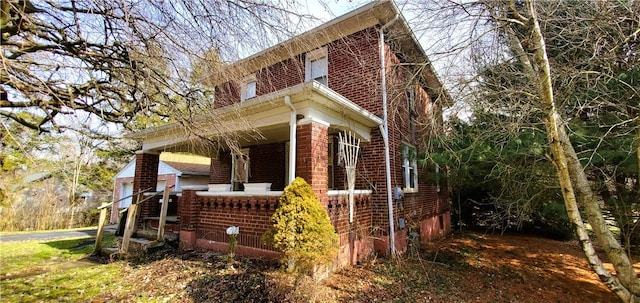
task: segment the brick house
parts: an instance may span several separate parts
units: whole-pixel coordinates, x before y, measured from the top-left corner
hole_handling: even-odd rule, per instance
[[[446,186],[419,176],[436,174],[435,170],[418,167],[416,159],[419,152],[425,150],[426,138],[439,130],[442,123],[442,108],[451,102],[428,59],[394,2],[378,0],[309,31],[229,66],[222,74],[210,75],[206,82],[216,89],[211,113],[204,114],[195,122],[215,119],[216,123],[198,135],[218,143],[214,147],[202,149],[204,154],[212,158],[209,177],[209,189],[183,187],[178,205],[179,236],[182,245],[226,250],[228,241],[225,231],[228,226],[240,226],[238,253],[246,255],[277,256],[277,252],[260,241],[284,187],[297,176],[303,177],[310,185],[331,219],[340,237],[339,264],[353,264],[375,252],[388,253],[394,238],[396,250],[403,251],[411,240],[429,241],[450,233],[450,205]],[[159,152],[193,149],[193,137],[176,123],[138,132],[132,136],[142,142],[142,149],[137,155],[134,191],[156,184]],[[356,171],[355,204],[351,223],[344,166],[338,159],[338,135],[342,132],[349,132],[362,141]],[[384,131],[384,106],[386,102],[388,117],[389,187],[387,183]],[[158,203],[143,203],[140,217],[151,216],[158,212]]]
[[[153,189],[157,191],[162,191],[167,186],[173,186],[172,191],[177,192],[181,191],[182,186],[207,185],[210,165],[210,159],[205,157],[178,155],[168,153],[164,153],[162,158],[158,163],[158,172],[156,185]],[[111,207],[110,223],[117,223],[119,219],[118,213],[122,210],[128,208],[132,201],[133,189],[133,184],[135,173],[136,161],[134,158],[118,172],[113,178],[114,183],[113,194],[113,199],[114,203]],[[169,215],[177,215],[177,203],[170,203]],[[178,202],[173,200],[178,200],[173,198],[171,202]]]

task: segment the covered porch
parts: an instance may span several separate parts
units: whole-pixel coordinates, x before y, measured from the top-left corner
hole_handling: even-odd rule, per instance
[[[162,151],[194,152],[212,158],[208,187],[185,187],[179,195],[177,220],[182,245],[207,247],[216,250],[225,250],[229,239],[225,232],[228,226],[240,226],[238,253],[246,255],[277,256],[275,252],[260,241],[260,237],[270,226],[269,221],[284,187],[297,176],[304,178],[310,185],[321,203],[327,211],[341,239],[341,263],[354,263],[359,257],[371,254],[372,246],[368,238],[372,224],[372,186],[364,181],[357,182],[353,221],[349,222],[348,194],[346,190],[344,168],[337,162],[337,133],[347,131],[362,141],[363,150],[372,142],[372,130],[376,131],[383,122],[380,118],[319,83],[312,81],[214,110],[209,116],[199,117],[195,123],[212,127],[199,127],[207,132],[197,134],[215,143],[207,147],[193,148],[194,136],[177,125],[169,125],[135,134],[144,143],[138,154],[134,192],[147,187],[158,173],[150,169]],[[150,217],[158,217],[159,203],[144,203],[138,220]]]

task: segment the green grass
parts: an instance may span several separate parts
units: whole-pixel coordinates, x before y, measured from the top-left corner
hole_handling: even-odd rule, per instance
[[[118,282],[122,263],[118,262],[104,265],[100,264],[85,267],[85,266],[68,269],[59,269],[49,272],[26,277],[6,280],[0,282],[0,296],[4,302],[50,302],[54,301],[61,302],[74,302],[87,301],[91,298],[99,294],[107,291],[114,290],[119,286]]]
[[[0,296],[3,302],[26,302],[49,301],[66,302],[86,301],[98,294],[118,287],[118,282],[123,265],[122,261],[108,264],[95,263],[85,259],[93,249],[93,237],[76,239],[56,240],[45,242],[32,241],[0,243],[0,272],[2,279],[0,283]],[[113,241],[113,235],[106,235],[103,240],[106,245]]]

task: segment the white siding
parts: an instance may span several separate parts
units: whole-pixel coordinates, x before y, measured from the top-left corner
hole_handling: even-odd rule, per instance
[[[200,185],[207,185],[209,182],[209,177],[207,176],[187,176],[189,177],[185,177],[179,178],[179,182],[176,187],[178,187],[174,190],[178,191],[181,191],[181,187],[183,186]]]
[[[121,178],[134,177],[135,173],[135,159],[130,162],[119,172],[114,176],[114,180],[117,179]]]
[[[159,163],[158,171],[158,175],[172,174],[176,174],[176,176],[178,176],[182,173],[181,172],[168,165],[161,161]]]
[[[118,208],[126,208],[130,206],[132,201],[132,197],[130,197],[133,193],[133,183],[131,182],[125,182],[127,183],[122,183],[122,187],[120,190],[120,197],[117,199],[121,199],[125,197],[129,197],[118,203]]]

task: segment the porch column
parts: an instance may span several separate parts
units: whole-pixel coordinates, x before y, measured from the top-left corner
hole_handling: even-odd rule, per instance
[[[214,184],[227,184],[231,182],[231,173],[232,159],[229,151],[220,150],[217,155],[217,156],[211,159],[210,169],[209,176],[209,183]]]
[[[138,151],[136,154],[135,177],[134,175],[133,190],[134,195],[132,198],[132,203],[137,203],[138,196],[135,194],[142,190],[151,188],[155,191],[157,184],[159,158],[159,154],[142,151]],[[159,203],[151,201],[146,201],[139,210],[138,222],[141,222],[142,218],[150,216],[159,212]]]
[[[328,128],[329,124],[325,122],[311,119],[303,119],[298,122],[297,130],[296,163],[296,176],[302,177],[309,183],[320,202],[326,210],[328,203],[328,198],[327,194],[328,188],[328,169],[327,165],[328,157]]]

